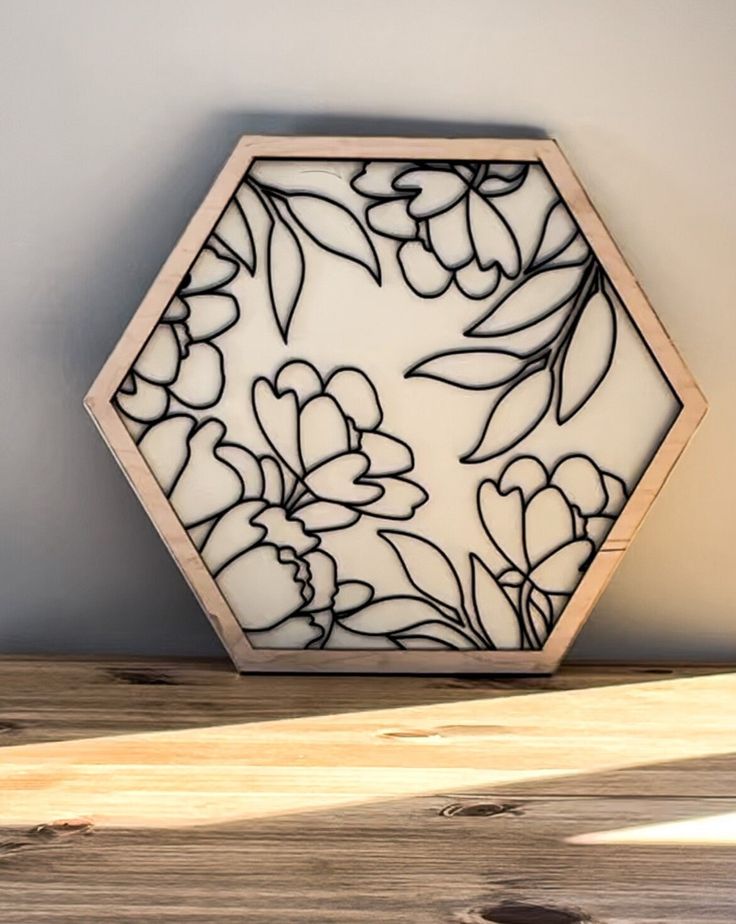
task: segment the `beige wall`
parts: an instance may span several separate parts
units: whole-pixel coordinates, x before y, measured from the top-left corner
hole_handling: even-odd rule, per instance
[[[0,58],[2,278],[0,508],[0,650],[218,653],[217,642],[81,409],[81,397],[238,135],[249,132],[551,134],[561,144],[710,400],[711,413],[662,495],[575,648],[577,657],[702,660],[736,657],[736,520],[734,352],[736,345],[736,185],[732,179],[736,139],[736,4],[731,0],[556,0],[453,0],[373,0],[366,2],[210,0],[206,3],[169,0],[47,0],[37,3],[1,0]]]

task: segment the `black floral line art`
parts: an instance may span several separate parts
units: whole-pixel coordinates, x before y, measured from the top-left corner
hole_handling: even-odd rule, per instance
[[[503,278],[514,279],[523,271],[521,248],[514,229],[495,202],[521,189],[529,174],[529,162],[480,162],[369,161],[358,164],[349,186],[367,205],[351,208],[328,191],[265,179],[252,169],[222,215],[210,239],[233,256],[253,275],[257,267],[257,248],[245,198],[246,192],[256,197],[269,220],[266,238],[259,246],[263,249],[271,310],[284,342],[288,342],[290,328],[308,271],[300,234],[322,249],[362,266],[380,286],[383,279],[377,253],[369,231],[397,242],[397,261],[407,286],[421,298],[437,298],[454,282],[460,293],[473,300],[491,296]],[[581,245],[574,225],[572,237],[564,206],[557,202],[543,219],[545,232],[536,249],[535,264],[540,267],[564,251],[575,254]]]
[[[224,289],[238,273],[238,265],[231,259],[222,257],[210,247],[204,247],[200,253],[122,383],[115,397],[116,408],[128,418],[140,424],[149,424],[166,416],[172,400],[190,409],[204,409],[214,406],[221,398],[225,384],[224,356],[214,340],[237,323],[241,314],[236,296]]]
[[[498,390],[477,439],[459,461],[471,465],[511,452],[551,413],[562,426],[589,404],[613,365],[617,339],[615,292],[564,204],[555,198],[539,217],[538,234],[523,246],[501,203],[528,188],[531,164],[372,161],[355,165],[340,181],[365,200],[362,210],[295,183],[280,185],[249,174],[227,207],[120,386],[114,401],[159,484],[253,646],[266,648],[507,650],[540,649],[627,498],[625,482],[584,455],[563,456],[549,469],[534,456],[520,455],[477,488],[477,515],[497,558],[475,549],[456,562],[429,537],[386,526],[380,521],[409,521],[430,498],[426,489],[409,477],[416,465],[411,446],[384,428],[382,405],[375,385],[362,369],[344,365],[321,371],[309,361],[294,359],[251,382],[250,405],[266,451],[255,452],[233,439],[216,408],[226,386],[225,354],[216,341],[241,318],[241,307],[230,287],[241,272],[265,279],[270,310],[285,344],[305,281],[310,244],[362,267],[379,286],[382,278],[376,247],[379,238],[395,240],[398,266],[409,289],[424,300],[438,298],[452,286],[470,300],[486,300],[460,344],[413,362],[403,376],[476,392]],[[376,533],[400,568],[407,590],[388,593],[363,578],[342,575],[328,535],[370,518],[379,523]],[[253,222],[250,208],[262,209],[262,221]]]
[[[362,516],[409,519],[416,508],[429,500],[425,490],[405,476],[415,465],[412,450],[405,442],[381,430],[383,413],[376,388],[364,372],[352,367],[336,367],[324,381],[313,364],[300,360],[287,362],[278,371],[272,383],[266,378],[257,378],[252,385],[252,408],[262,432],[282,467],[285,481],[289,484],[288,508],[298,514],[307,526],[323,531],[351,525]]]
[[[477,491],[477,513],[485,534],[505,564],[494,569],[477,554],[468,553],[469,590],[464,591],[460,575],[446,554],[427,537],[399,530],[380,529],[377,534],[391,546],[417,596],[399,595],[369,600],[363,607],[336,615],[342,645],[348,646],[349,638],[359,648],[359,636],[379,637],[397,647],[496,650],[541,650],[570,597],[627,500],[627,489],[621,478],[599,468],[593,460],[581,453],[561,457],[550,471],[534,456],[519,456],[507,465],[497,480],[482,480]]]
[[[503,567],[495,572],[477,556],[471,554],[473,596],[478,617],[494,647],[518,650],[542,648],[568,600],[627,500],[627,489],[623,479],[602,469],[587,455],[573,454],[559,458],[551,472],[534,456],[520,456],[506,465],[497,480],[487,479],[480,483],[477,494],[478,516],[489,541],[505,562]]]
[[[226,437],[225,423],[214,416],[199,422],[189,414],[174,414],[151,425],[139,440],[139,449],[245,632],[255,645],[263,647],[324,647],[336,627],[333,644],[350,637],[350,629],[333,626],[340,615],[360,611],[376,594],[368,582],[339,579],[337,562],[322,546],[321,534],[350,527],[363,516],[405,521],[429,498],[426,490],[404,476],[414,467],[413,453],[406,443],[381,429],[383,413],[375,386],[362,371],[347,367],[334,368],[325,380],[309,362],[295,360],[283,364],[272,379],[258,378],[252,385],[253,414],[272,452],[258,455]]]
[[[269,297],[273,314],[283,339],[287,343],[292,320],[304,284],[306,268],[304,251],[297,234],[297,229],[322,249],[362,266],[380,287],[381,271],[376,250],[360,219],[343,204],[325,195],[307,191],[289,190],[265,183],[251,176],[244,181],[257,195],[268,216],[269,224],[266,252]]]
[[[338,614],[334,631],[339,633],[339,647],[366,647],[366,638],[373,643],[380,638],[384,647],[465,650],[479,650],[491,647],[487,638],[468,607],[459,575],[446,554],[428,538],[400,530],[381,529],[377,533],[393,550],[407,579],[417,593],[413,595],[392,595],[370,600],[361,607]]]
[[[466,331],[466,336],[500,341],[500,346],[454,349],[427,357],[406,370],[405,377],[424,377],[457,387],[476,390],[492,389],[505,386],[497,397],[474,444],[460,459],[465,463],[485,462],[514,448],[536,428],[554,404],[556,421],[560,426],[574,417],[590,400],[604,380],[613,362],[617,336],[616,312],[605,277],[593,257],[581,263],[545,266],[532,271]]]
[[[425,298],[435,298],[443,294],[453,282],[465,296],[475,299],[487,297],[496,289],[502,276],[515,278],[521,270],[521,251],[514,233],[505,217],[494,205],[494,200],[518,190],[526,178],[529,165],[524,163],[480,162],[445,163],[370,161],[351,182],[357,192],[374,200],[366,212],[367,223],[376,233],[398,241],[397,259],[405,281],[415,294]]]

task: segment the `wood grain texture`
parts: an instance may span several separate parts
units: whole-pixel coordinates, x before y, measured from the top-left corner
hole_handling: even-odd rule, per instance
[[[732,922],[736,898],[733,871],[736,837],[717,844],[698,834],[698,819],[736,814],[736,672],[724,668],[674,669],[565,668],[556,677],[503,680],[490,678],[236,677],[222,662],[102,661],[30,661],[6,658],[0,665],[0,896],[3,922],[257,922],[447,924],[642,924]],[[651,824],[665,825],[658,842],[634,837]],[[677,833],[682,822],[690,823],[690,840]],[[589,841],[603,831],[604,843]]]
[[[555,671],[613,574],[647,512],[706,412],[705,399],[555,141],[544,139],[470,139],[454,138],[243,136],[185,230],[85,398],[85,405],[239,671],[255,672],[292,671],[342,673],[372,672],[449,673],[549,673]],[[341,651],[252,649],[226,601],[112,404],[112,398],[164,311],[176,289],[254,160],[266,158],[345,158],[349,159],[538,161],[547,170],[682,404],[682,409],[627,502],[605,542],[575,590],[542,651],[503,651],[369,650]]]

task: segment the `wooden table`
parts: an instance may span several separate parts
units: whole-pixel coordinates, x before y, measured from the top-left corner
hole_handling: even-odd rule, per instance
[[[190,661],[36,661],[5,659],[0,662],[0,919],[5,924],[115,922],[208,922],[439,924],[625,924],[730,922],[736,921],[736,669],[564,669],[557,677],[532,679],[237,676],[223,663]]]

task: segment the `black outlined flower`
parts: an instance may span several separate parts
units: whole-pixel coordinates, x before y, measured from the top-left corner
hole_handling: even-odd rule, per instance
[[[413,453],[407,444],[380,429],[383,415],[377,391],[366,375],[358,369],[347,367],[335,369],[325,381],[311,364],[295,360],[282,366],[273,383],[262,377],[254,382],[252,394],[253,409],[262,432],[295,484],[285,504],[310,530],[325,531],[349,526],[363,515],[393,519],[409,519],[417,507],[426,502],[428,495],[418,484],[402,476],[414,467]]]
[[[522,269],[520,249],[511,227],[494,203],[495,198],[511,193],[524,182],[528,166],[517,163],[436,163],[417,165],[404,162],[368,162],[351,185],[361,194],[379,200],[366,210],[368,225],[377,233],[401,241],[397,255],[406,282],[417,295],[430,298],[443,294],[453,280],[464,294],[472,298],[483,298],[495,290],[502,275],[514,279]]]
[[[199,423],[189,415],[174,415],[149,427],[139,443],[139,449],[238,620],[256,647],[306,647],[324,642],[332,626],[333,611],[363,603],[371,598],[373,590],[360,581],[338,581],[336,561],[321,546],[321,538],[285,506],[286,485],[280,464],[268,455],[257,457],[244,447],[225,441],[225,425],[214,417]]]
[[[507,565],[495,575],[519,615],[518,644],[507,647],[542,647],[562,606],[576,586],[595,551],[600,546],[626,501],[626,486],[617,476],[602,470],[586,455],[571,455],[561,459],[550,473],[538,459],[530,456],[519,457],[506,466],[497,480],[485,479],[479,486],[477,500],[479,516],[488,537]]]
[[[140,423],[150,423],[161,419],[167,414],[172,399],[189,408],[200,409],[211,407],[219,401],[224,387],[224,363],[221,351],[211,342],[235,324],[239,317],[239,307],[234,295],[221,290],[237,275],[238,266],[233,260],[219,256],[212,248],[204,247],[140,353],[116,396],[117,407],[128,417]]]

